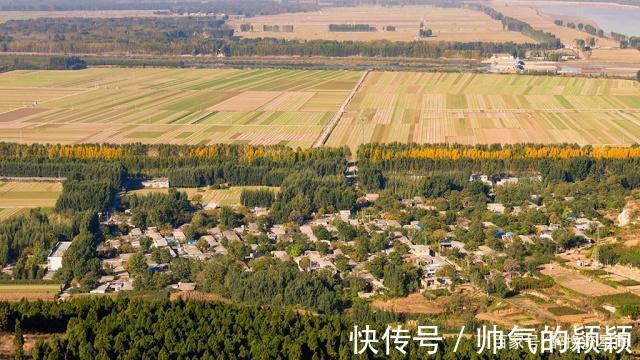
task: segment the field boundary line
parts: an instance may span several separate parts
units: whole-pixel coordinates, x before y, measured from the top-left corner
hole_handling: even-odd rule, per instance
[[[0,180],[4,181],[27,182],[33,181],[34,182],[61,182],[66,180],[68,178],[64,177],[20,177],[4,176],[0,176]]]
[[[326,126],[320,135],[313,144],[312,147],[315,148],[324,146],[329,137],[341,119],[343,114],[346,112],[346,108],[361,86],[364,82],[370,70],[365,70],[363,74],[352,90],[343,103],[334,116]]]

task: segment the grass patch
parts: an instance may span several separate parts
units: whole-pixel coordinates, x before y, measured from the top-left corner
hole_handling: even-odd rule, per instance
[[[582,314],[586,313],[582,311],[571,307],[565,306],[558,306],[556,307],[551,307],[547,309],[550,312],[555,316],[576,315]]]
[[[597,269],[595,270],[580,270],[581,273],[588,276],[602,276],[610,274],[606,271],[601,269]]]
[[[624,280],[618,281],[617,283],[623,286],[635,286],[640,285],[640,281],[638,281],[631,279],[626,279]]]
[[[423,294],[427,299],[436,299],[436,298],[450,295],[450,291],[444,288],[440,288],[438,289],[429,289],[424,291]]]
[[[602,301],[604,303],[610,304],[617,307],[624,305],[636,305],[640,304],[640,296],[636,295],[632,293],[624,293],[620,294],[610,295],[605,296],[601,296],[596,298],[598,301]]]

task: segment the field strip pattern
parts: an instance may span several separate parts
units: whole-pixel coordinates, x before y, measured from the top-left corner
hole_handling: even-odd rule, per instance
[[[6,181],[0,182],[0,208],[5,212],[4,216],[12,215],[17,211],[9,211],[9,209],[18,209],[42,207],[54,207],[57,199],[62,190],[62,186],[60,182],[28,181]]]
[[[348,145],[354,148],[360,144],[363,131],[365,142],[396,142],[482,144],[493,143],[571,143],[601,145],[627,145],[640,142],[640,83],[631,80],[513,75],[453,73],[371,72],[359,91],[353,98],[327,142],[329,146]]]
[[[362,76],[338,110],[331,120],[326,126],[316,141],[314,142],[313,147],[319,147],[324,145],[329,137],[334,128],[336,127],[344,113],[348,105],[351,100],[355,95],[365,80],[370,70],[366,70]]]
[[[0,74],[0,141],[62,143],[104,142],[117,143],[141,142],[146,143],[203,144],[223,143],[280,144],[292,146],[309,147],[322,131],[361,77],[362,72],[342,71],[261,69],[146,69],[93,68],[80,71],[16,71]]]

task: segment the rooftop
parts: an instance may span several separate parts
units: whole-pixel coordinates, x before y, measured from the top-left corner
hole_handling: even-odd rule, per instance
[[[65,251],[69,248],[72,243],[73,242],[67,241],[69,242],[58,242],[54,247],[52,250],[51,254],[48,256],[53,257],[62,257]]]

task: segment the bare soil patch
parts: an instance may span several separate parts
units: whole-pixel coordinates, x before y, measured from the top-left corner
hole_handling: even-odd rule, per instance
[[[18,120],[25,117],[37,114],[43,112],[48,111],[48,109],[36,108],[21,108],[0,114],[0,122],[9,122]]]
[[[42,339],[46,341],[51,339],[55,336],[60,336],[61,338],[64,334],[51,333],[47,334],[23,334],[24,340],[25,340],[23,348],[25,354],[30,354],[36,342],[40,339]],[[13,359],[13,334],[7,333],[0,333],[0,359]]]
[[[542,272],[544,274],[553,277],[556,282],[561,285],[578,293],[591,297],[618,294],[622,293],[623,291],[596,281],[575,271],[563,267],[556,263],[557,264],[546,264]]]

